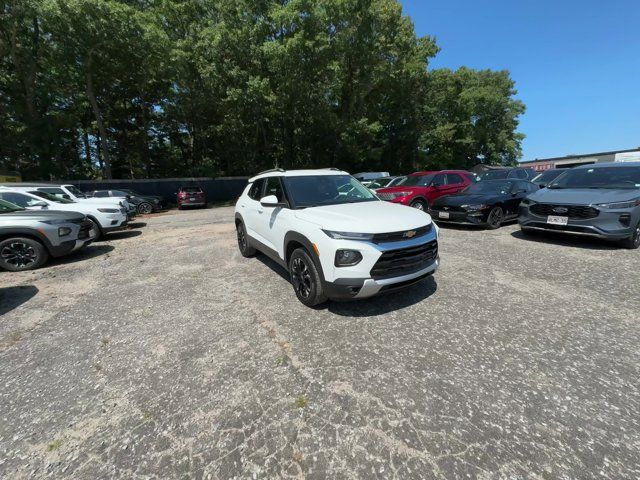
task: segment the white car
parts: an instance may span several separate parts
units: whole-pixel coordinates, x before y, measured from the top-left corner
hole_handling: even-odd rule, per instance
[[[426,212],[382,201],[348,173],[334,169],[286,171],[278,169],[264,172],[252,178],[236,204],[235,217],[238,245],[242,255],[249,258],[259,250],[287,268],[297,298],[307,306],[313,306],[330,299],[364,298],[385,291],[414,283],[434,273],[439,266],[438,247],[438,229]]]
[[[59,197],[36,190],[32,187],[0,187],[0,199],[4,200],[30,210],[43,210],[72,211],[83,213],[92,224],[96,239],[102,235],[111,232],[124,229],[128,220],[125,208],[111,203],[82,203]]]

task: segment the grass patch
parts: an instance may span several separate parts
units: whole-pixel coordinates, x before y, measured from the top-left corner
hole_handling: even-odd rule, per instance
[[[303,408],[307,407],[309,402],[307,398],[303,395],[298,397],[297,397],[295,401],[295,407],[298,408]]]
[[[55,451],[59,449],[65,441],[62,439],[57,439],[52,441],[47,444],[47,451]]]

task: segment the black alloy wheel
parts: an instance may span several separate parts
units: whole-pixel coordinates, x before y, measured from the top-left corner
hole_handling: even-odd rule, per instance
[[[487,218],[487,224],[488,228],[492,229],[496,229],[500,227],[502,223],[504,217],[504,213],[502,208],[496,205],[490,212]]]
[[[636,226],[631,236],[627,239],[623,241],[623,246],[628,249],[636,249],[640,248],[640,221]]]
[[[44,264],[47,259],[48,255],[43,245],[36,241],[28,238],[15,238],[13,239],[8,239],[0,243],[0,266],[5,269],[11,271],[22,271],[31,270],[39,267]]]
[[[322,303],[327,300],[323,293],[322,283],[317,269],[313,261],[306,250],[302,248],[297,248],[291,255],[289,262],[289,268],[292,284],[297,297],[306,306],[312,307]]]
[[[256,250],[250,246],[243,223],[238,223],[236,227],[237,237],[237,241],[240,252],[244,257],[250,257],[256,254]]]
[[[146,202],[143,202],[138,205],[138,212],[141,214],[149,214],[153,212],[153,207],[150,203]]]

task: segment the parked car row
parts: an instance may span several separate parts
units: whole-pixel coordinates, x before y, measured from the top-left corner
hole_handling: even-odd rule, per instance
[[[250,179],[235,208],[235,220],[239,250],[244,257],[251,257],[259,250],[287,269],[296,295],[306,306],[314,306],[328,299],[359,299],[412,284],[434,273],[439,265],[437,223],[456,223],[485,226],[493,230],[509,220],[518,220],[524,233],[548,231],[589,236],[619,241],[629,249],[640,248],[640,162],[588,165],[547,175],[538,184],[531,182],[535,177],[512,172],[525,169],[509,169],[494,178],[481,178],[479,182],[471,172],[456,170],[418,172],[406,176],[401,184],[371,191],[347,173],[335,169],[287,171],[279,169],[263,172]]]

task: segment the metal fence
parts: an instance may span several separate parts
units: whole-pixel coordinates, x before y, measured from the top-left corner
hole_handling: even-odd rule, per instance
[[[239,197],[247,183],[248,177],[231,177],[209,178],[181,178],[157,179],[111,180],[86,180],[56,181],[57,184],[73,184],[83,191],[128,189],[142,194],[162,196],[166,203],[176,203],[176,194],[180,186],[198,186],[205,192],[208,202],[223,202],[234,201]]]

